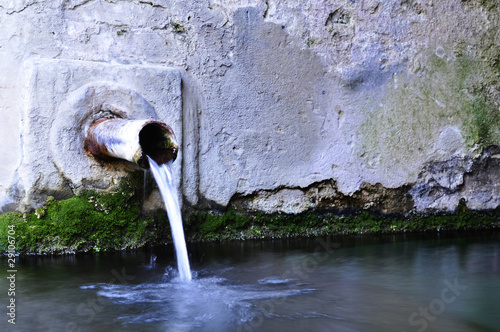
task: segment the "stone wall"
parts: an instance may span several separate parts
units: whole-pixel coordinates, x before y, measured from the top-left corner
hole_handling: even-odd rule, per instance
[[[1,115],[0,211],[29,210],[43,203],[47,195],[65,199],[82,187],[108,189],[129,172],[128,165],[108,167],[81,154],[80,146],[87,120],[77,118],[117,108],[131,118],[151,116],[170,123],[182,141],[181,154],[176,162],[185,205],[199,209],[232,207],[257,211],[294,213],[310,209],[352,209],[367,208],[386,213],[397,212],[454,210],[462,198],[473,209],[496,209],[500,204],[500,29],[500,8],[495,0],[426,0],[234,1],[91,0],[47,1],[21,0],[0,3],[0,99]],[[68,105],[89,85],[104,89],[98,102],[90,113],[71,111]],[[93,100],[84,94],[80,106]],[[75,122],[73,130],[61,124]],[[74,163],[72,170],[62,165]]]

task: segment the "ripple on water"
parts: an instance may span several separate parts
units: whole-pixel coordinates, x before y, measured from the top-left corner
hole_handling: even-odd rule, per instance
[[[262,309],[256,302],[264,300],[271,300],[281,304],[289,297],[312,292],[313,289],[304,288],[302,284],[296,284],[294,279],[283,279],[271,277],[259,280],[256,284],[238,285],[225,278],[212,276],[208,277],[196,277],[189,282],[182,281],[177,277],[169,278],[157,283],[146,283],[134,285],[100,284],[83,286],[80,288],[97,291],[97,295],[108,299],[119,307],[122,312],[116,320],[123,325],[134,325],[153,324],[162,328],[180,330],[188,330],[194,328],[205,328],[227,326],[232,326],[250,321],[260,314]],[[142,307],[144,310],[138,311],[138,307]]]

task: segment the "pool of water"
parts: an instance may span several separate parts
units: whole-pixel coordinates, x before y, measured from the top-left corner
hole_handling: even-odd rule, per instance
[[[500,301],[500,232],[470,235],[384,236],[277,240],[195,244],[188,245],[193,276],[191,283],[179,281],[172,246],[126,253],[110,253],[61,257],[22,257],[16,264],[15,296],[16,310],[16,326],[8,324],[9,285],[7,260],[1,260],[0,303],[3,311],[0,320],[0,331],[400,331],[500,331],[499,309]]]

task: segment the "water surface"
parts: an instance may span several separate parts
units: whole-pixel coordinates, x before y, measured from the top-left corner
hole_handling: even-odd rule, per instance
[[[0,302],[3,308],[0,330],[7,331],[400,331],[500,331],[499,308],[500,300],[500,233],[449,237],[444,235],[357,237],[255,241],[187,245],[191,262],[193,280],[187,283],[179,278],[172,247],[131,252],[61,257],[26,257],[17,262],[16,287],[16,325],[14,330],[7,322],[7,267],[5,259],[1,261]]]

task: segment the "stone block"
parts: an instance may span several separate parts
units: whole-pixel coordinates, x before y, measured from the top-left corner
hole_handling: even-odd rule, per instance
[[[182,146],[182,117],[181,78],[179,70],[161,66],[113,64],[83,61],[38,59],[26,62],[24,66],[25,81],[24,92],[25,107],[22,117],[22,160],[18,172],[17,191],[20,195],[21,209],[26,210],[43,204],[49,194],[61,198],[70,197],[78,188],[109,189],[117,185],[122,177],[126,176],[139,166],[127,162],[113,163],[104,163],[86,155],[82,145],[89,126],[98,119],[104,117],[118,117],[132,119],[142,119],[153,118],[169,124],[173,129],[180,145]],[[180,186],[182,150],[175,163],[175,172],[178,185]]]

